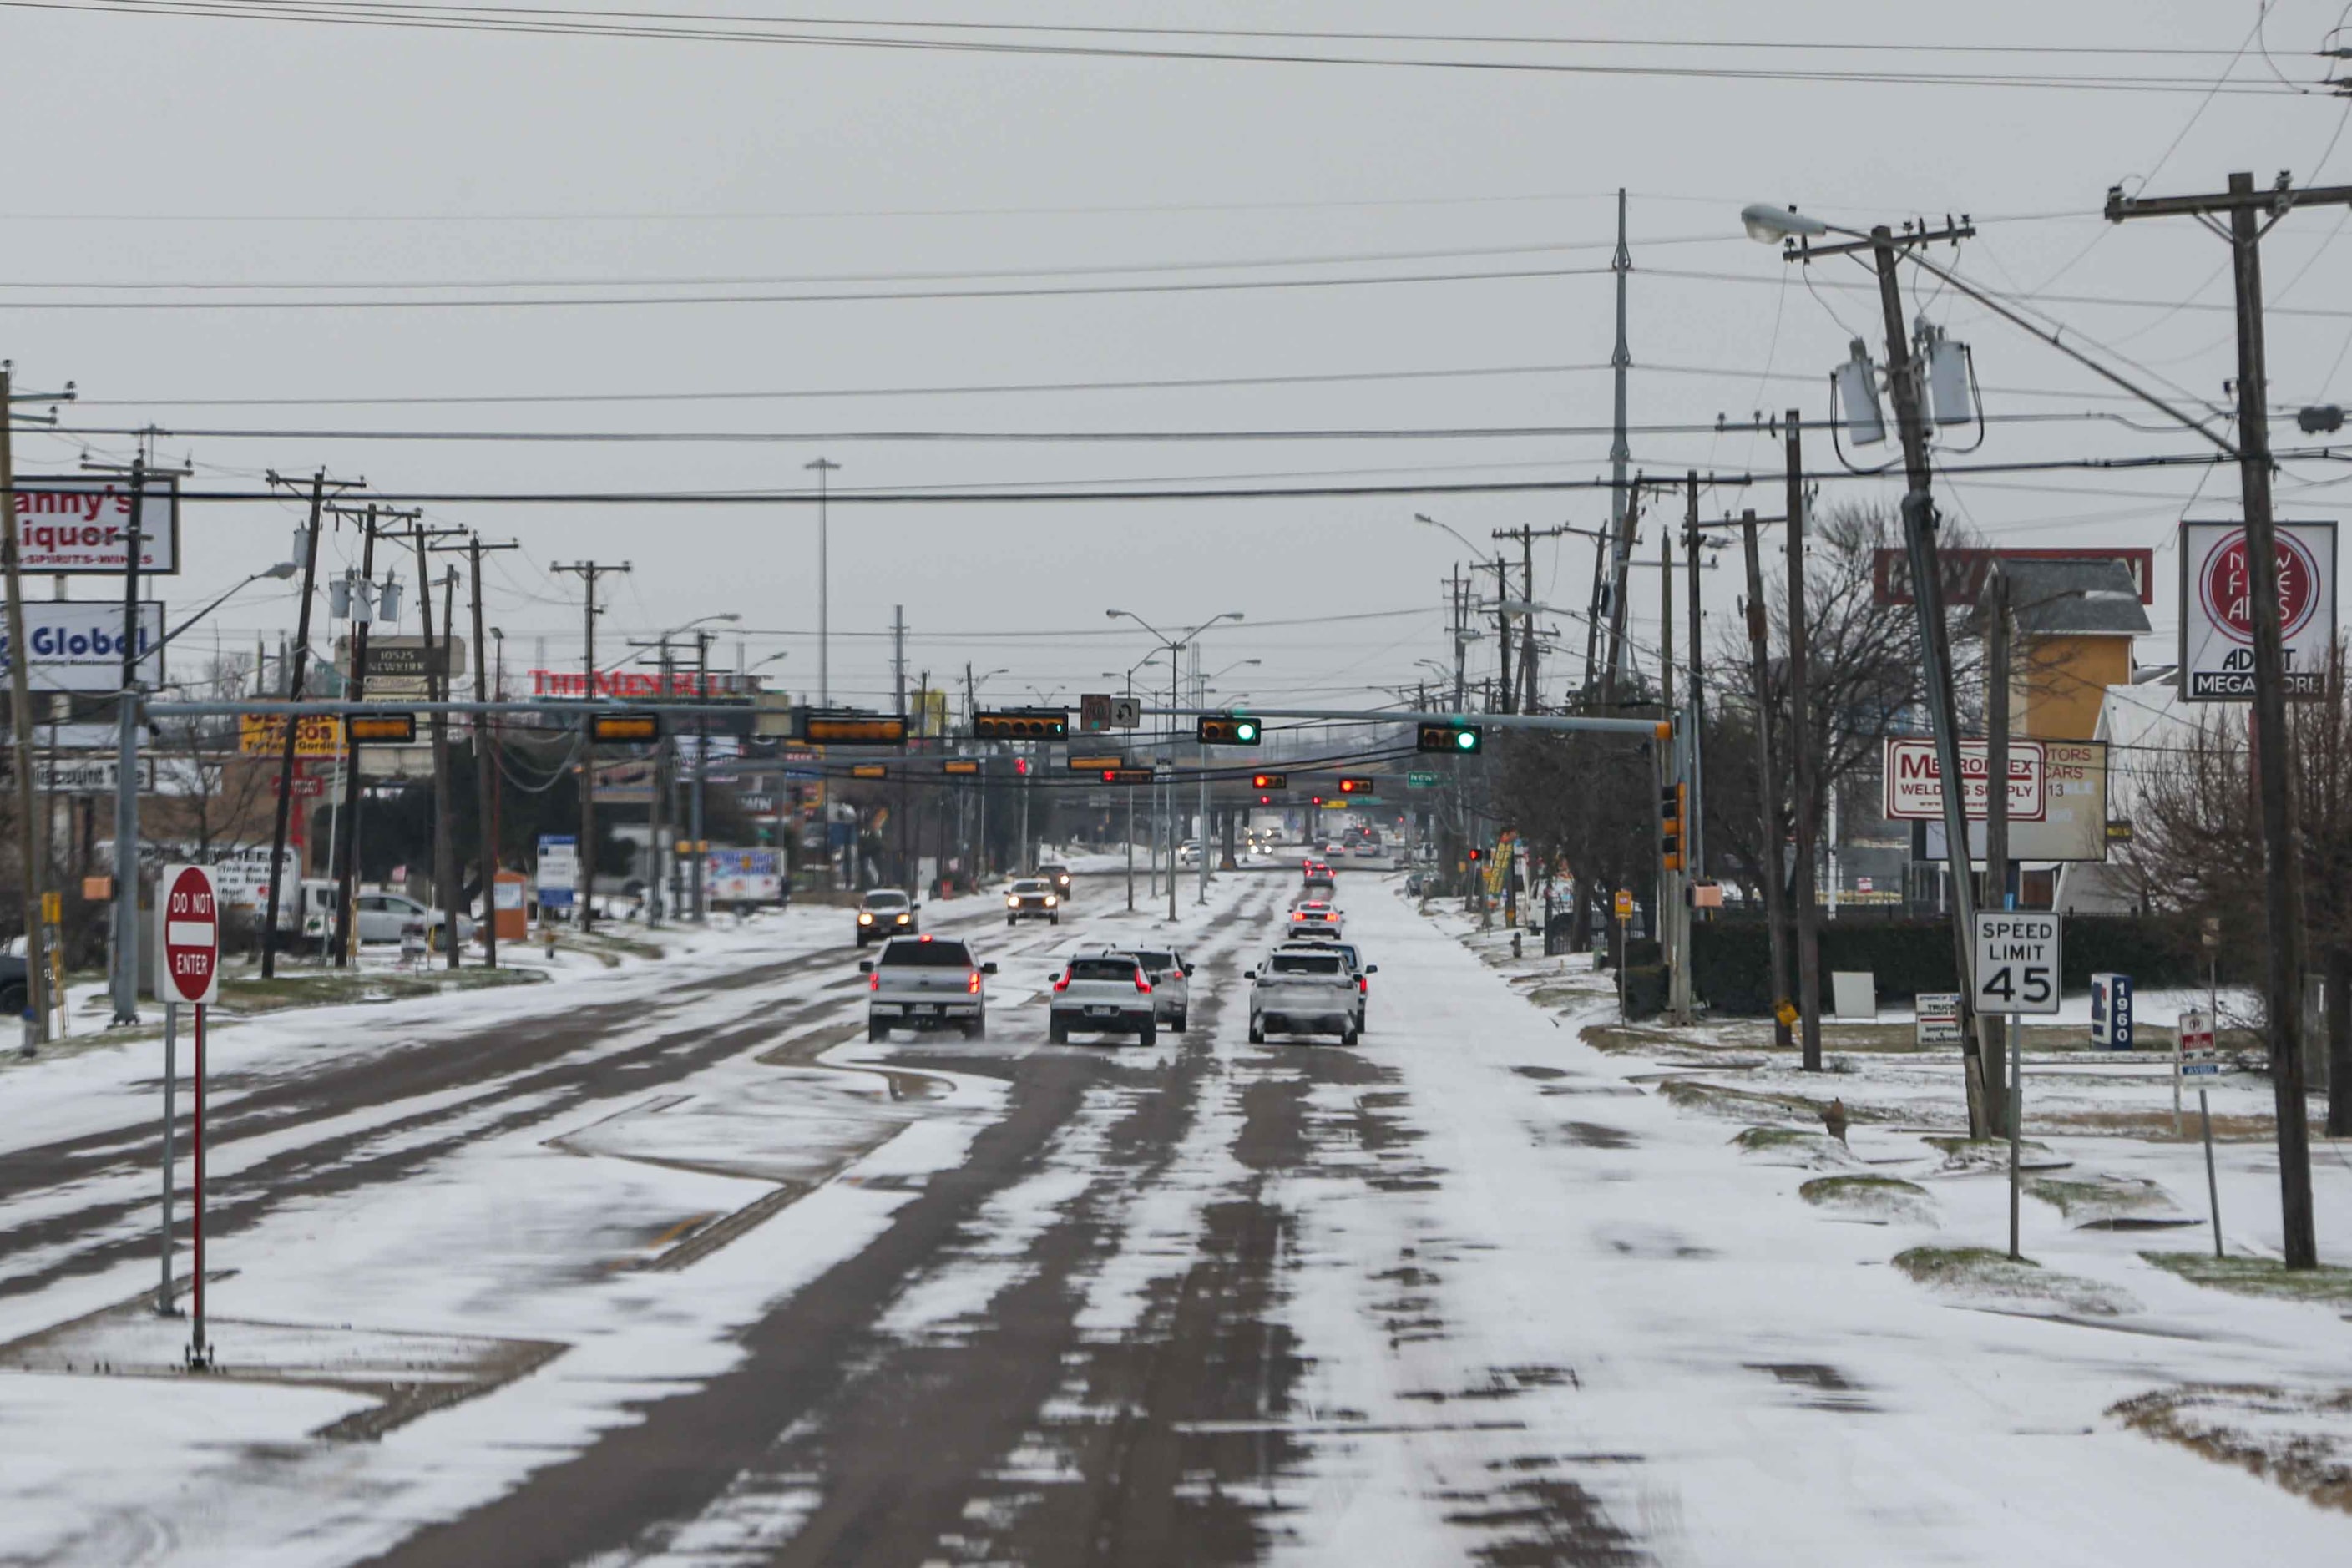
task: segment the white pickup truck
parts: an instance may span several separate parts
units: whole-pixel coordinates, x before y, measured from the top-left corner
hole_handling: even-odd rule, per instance
[[[998,972],[994,962],[977,963],[965,942],[921,935],[889,937],[877,959],[859,961],[859,972],[869,975],[868,1042],[881,1043],[893,1026],[922,1031],[956,1028],[969,1040],[985,1037],[985,977]]]
[[[1310,946],[1283,947],[1268,956],[1263,967],[1244,973],[1252,983],[1248,1041],[1263,1045],[1268,1032],[1293,1034],[1336,1034],[1342,1045],[1354,1046],[1360,1035],[1357,981],[1339,952]]]

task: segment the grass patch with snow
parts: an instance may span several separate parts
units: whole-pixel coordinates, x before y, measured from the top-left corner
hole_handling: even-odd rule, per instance
[[[2205,1252],[2142,1252],[2143,1260],[2193,1283],[2244,1296],[2352,1308],[2352,1268],[2326,1265],[2312,1270],[2289,1270],[2278,1260],[2247,1257],[2215,1258]]]
[[[2204,1385],[2157,1392],[2120,1403],[2107,1412],[2131,1428],[2179,1445],[2216,1462],[2240,1467],[2320,1506],[2352,1513],[2352,1391],[2322,1392],[2250,1385]]]
[[[1894,1258],[1894,1266],[1917,1282],[1974,1304],[2012,1310],[2042,1310],[2096,1316],[2115,1316],[2136,1310],[2137,1304],[2123,1293],[2088,1279],[2046,1270],[2031,1259],[2012,1260],[1998,1250],[1978,1247],[1914,1247]]]
[[[1875,1175],[1832,1175],[1808,1181],[1800,1187],[1800,1196],[1814,1205],[1864,1218],[1911,1223],[1933,1223],[1937,1215],[1934,1202],[1924,1188],[1903,1179]]]

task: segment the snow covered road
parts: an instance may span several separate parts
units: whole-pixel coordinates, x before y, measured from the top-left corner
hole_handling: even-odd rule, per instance
[[[358,1443],[314,1435],[383,1397],[369,1373],[247,1381],[40,1369],[0,1375],[1,1504],[0,1561],[54,1563],[793,1564],[1906,1563],[2336,1561],[2352,1542],[2352,1520],[2111,1417],[2117,1402],[2188,1384],[2338,1387],[2350,1329],[2326,1307],[2222,1299],[2137,1262],[2130,1242],[2046,1237],[2127,1311],[2029,1310],[1937,1293],[1889,1266],[1906,1246],[1995,1242],[2002,1185],[1979,1174],[1929,1181],[1929,1203],[1890,1219],[1799,1201],[1817,1169],[1759,1160],[1725,1121],[1675,1105],[1637,1059],[1581,1044],[1578,1016],[1531,1005],[1449,917],[1418,914],[1385,876],[1342,878],[1350,936],[1380,967],[1361,1045],[1248,1044],[1242,976],[1276,933],[1290,878],[1230,874],[1171,929],[1091,877],[1062,928],[969,928],[1000,963],[988,1040],[866,1039],[848,953],[721,951],[626,1023],[480,995],[497,1025],[340,1065],[350,1090],[326,1094],[257,1046],[230,1161],[220,1353],[236,1369],[238,1319],[373,1331],[348,1355],[375,1366],[404,1333],[552,1348],[524,1370]],[[152,1282],[152,1157],[134,1125],[96,1126],[83,1109],[59,1112],[75,1134],[0,1158],[0,1337],[33,1335]],[[1041,993],[1055,957],[1087,941],[1177,942],[1197,964],[1191,1028],[1151,1047],[1047,1045]],[[2325,1177],[2322,1218],[2352,1208],[2352,1181]]]

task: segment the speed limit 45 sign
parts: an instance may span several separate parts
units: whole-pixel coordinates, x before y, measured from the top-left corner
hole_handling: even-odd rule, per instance
[[[2059,1012],[2062,963],[2061,916],[2052,911],[1978,911],[1974,918],[1973,963],[1974,982],[1973,1011],[1983,1014],[2055,1014]]]

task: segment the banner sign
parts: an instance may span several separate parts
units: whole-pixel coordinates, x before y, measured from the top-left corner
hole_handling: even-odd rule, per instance
[[[783,859],[782,851],[774,848],[711,849],[705,857],[705,897],[711,901],[730,903],[782,901],[783,895]]]
[[[305,714],[297,719],[296,751],[297,759],[335,759],[345,755],[342,720],[334,714]],[[281,716],[246,714],[239,717],[239,751],[245,756],[282,757],[286,735],[286,720]]]
[[[34,691],[118,691],[122,685],[123,608],[121,603],[27,599],[22,605],[27,640],[33,653],[26,675]],[[160,602],[142,601],[138,615],[141,679],[152,688],[162,684],[161,646],[163,640],[164,608]],[[5,675],[13,655],[4,621],[0,621],[0,675]]]
[[[1934,741],[1928,737],[1887,737],[1885,742],[1883,816],[1891,820],[1941,821],[1944,805],[1941,770]],[[2046,755],[2044,742],[2012,739],[2009,745],[2007,793],[2009,819],[2013,822],[2041,821],[2045,815]],[[1967,819],[1983,820],[1988,809],[1988,742],[1966,739],[1958,743],[1963,813]]]
[[[2143,605],[2154,604],[2154,549],[2146,548],[2075,548],[1941,549],[1937,561],[1946,605],[1972,605],[1978,602],[1993,560],[2117,562],[2126,567]],[[1913,603],[1907,552],[1904,548],[1879,548],[1873,552],[1874,599],[1879,605],[1909,605]]]
[[[131,523],[131,500],[126,480],[108,476],[16,476],[12,484],[20,532],[21,569],[26,574],[121,574],[127,570]],[[139,511],[140,571],[149,575],[175,574],[180,570],[178,489],[175,479],[159,478],[145,481]]]
[[[577,836],[545,835],[539,838],[536,880],[539,901],[544,908],[570,908],[573,904],[579,868]]]
[[[2252,575],[2242,523],[2184,521],[2180,526],[2180,691],[2188,701],[2251,701],[2255,690]],[[2291,700],[2322,697],[2330,643],[2337,624],[2336,599],[2336,526],[2332,521],[2275,524],[2279,605],[2283,644],[2284,696]]]

